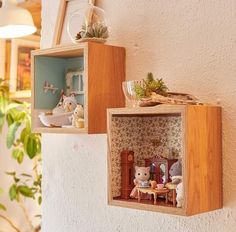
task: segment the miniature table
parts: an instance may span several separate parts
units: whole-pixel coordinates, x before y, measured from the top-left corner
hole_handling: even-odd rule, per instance
[[[157,196],[160,195],[165,195],[165,202],[168,203],[168,194],[170,190],[166,188],[162,189],[155,189],[149,188],[137,187],[138,195],[138,202],[140,202],[141,198],[141,193],[146,193],[150,195],[153,195],[154,199],[154,203],[156,206],[157,202]]]

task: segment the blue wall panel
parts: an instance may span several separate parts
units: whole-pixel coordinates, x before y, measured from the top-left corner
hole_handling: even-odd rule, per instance
[[[65,80],[66,72],[70,69],[83,69],[83,57],[69,58],[46,57],[44,56],[35,56],[35,66],[34,70],[35,74],[34,86],[35,90],[35,109],[52,109],[55,107],[59,100],[61,89],[65,89]],[[45,81],[49,82],[49,83],[55,85],[53,86],[60,89],[53,95],[49,90],[46,94],[43,90],[43,88]],[[79,103],[83,104],[84,100],[83,101],[83,96],[78,97]]]

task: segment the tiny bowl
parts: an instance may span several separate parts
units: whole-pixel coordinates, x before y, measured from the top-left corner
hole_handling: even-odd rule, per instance
[[[163,189],[164,188],[164,184],[157,184],[157,189]]]

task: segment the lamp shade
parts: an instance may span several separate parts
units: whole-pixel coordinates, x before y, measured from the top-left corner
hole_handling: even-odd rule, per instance
[[[34,24],[32,17],[29,11],[23,8],[17,6],[17,4],[16,0],[4,0],[2,8],[0,8],[0,38],[5,38],[5,39],[9,38],[13,38],[22,37],[28,35],[33,34],[37,29]]]

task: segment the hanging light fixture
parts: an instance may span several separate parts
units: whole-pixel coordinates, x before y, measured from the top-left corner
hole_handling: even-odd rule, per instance
[[[22,37],[28,35],[33,34],[37,29],[34,24],[32,17],[29,11],[21,7],[17,6],[17,1],[15,0],[3,0],[3,3],[1,8],[0,9],[0,38],[13,38]]]

